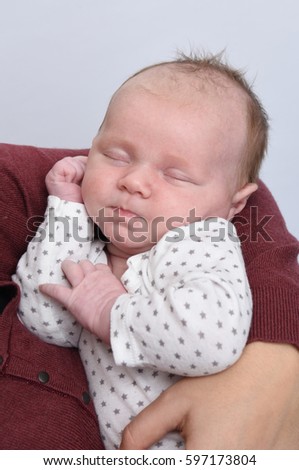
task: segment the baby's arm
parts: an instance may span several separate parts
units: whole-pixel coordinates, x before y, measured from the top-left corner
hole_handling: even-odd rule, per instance
[[[151,252],[148,263],[136,267],[147,286],[147,295],[135,294],[121,296],[114,305],[111,315],[111,343],[116,363],[134,367],[151,366],[160,370],[180,375],[195,376],[216,373],[228,367],[239,358],[246,343],[251,319],[251,298],[238,240],[228,235],[228,223],[224,222],[225,240],[221,242],[214,232],[215,225],[201,237],[202,241],[194,241],[187,237],[178,243],[165,242],[165,236]],[[184,227],[185,234],[190,227]],[[201,224],[196,224],[197,228],[202,228]]]
[[[79,201],[81,196],[80,184],[84,171],[84,157],[65,158],[55,164],[46,179],[48,191],[52,194],[48,199],[48,205],[44,221],[40,226],[35,237],[29,244],[26,252],[19,261],[16,273],[13,277],[14,281],[19,284],[22,293],[19,309],[19,318],[31,331],[46,341],[64,346],[76,346],[82,328],[70,313],[59,303],[42,294],[39,290],[39,283],[57,282],[68,285],[61,270],[61,262],[66,258],[71,257],[75,260],[85,259],[91,256],[94,262],[96,259],[96,251],[102,247],[97,246],[100,242],[91,243],[93,236],[93,226],[82,203],[63,201],[56,194],[62,197],[68,197],[73,201]],[[57,185],[55,181],[55,174],[57,178]],[[65,177],[65,183],[61,180]]]

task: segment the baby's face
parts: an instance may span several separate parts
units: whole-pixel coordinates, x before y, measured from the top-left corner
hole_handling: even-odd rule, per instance
[[[172,94],[166,96],[146,90],[129,82],[114,97],[109,107],[103,124],[92,145],[82,186],[83,199],[89,214],[115,246],[130,255],[148,250],[171,228],[192,222],[196,219],[217,216],[225,218],[232,218],[232,200],[237,189],[237,166],[246,141],[246,124],[237,105],[198,93],[187,102]]]

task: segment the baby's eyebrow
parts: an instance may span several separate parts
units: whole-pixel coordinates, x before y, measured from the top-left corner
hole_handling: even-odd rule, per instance
[[[163,161],[168,164],[172,167],[182,167],[186,169],[190,167],[189,162],[187,158],[179,155],[173,154],[169,154],[164,156]]]
[[[111,146],[117,148],[117,147],[125,151],[127,150],[128,151],[134,148],[134,142],[131,142],[131,140],[125,137],[123,137],[110,130],[105,130],[105,133],[103,132],[100,137],[101,137],[101,143],[105,145]]]

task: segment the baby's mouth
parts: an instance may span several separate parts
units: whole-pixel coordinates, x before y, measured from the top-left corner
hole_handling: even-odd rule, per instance
[[[121,217],[127,219],[135,218],[139,218],[142,217],[138,214],[128,209],[127,209],[120,207],[112,207],[113,213],[115,213]]]

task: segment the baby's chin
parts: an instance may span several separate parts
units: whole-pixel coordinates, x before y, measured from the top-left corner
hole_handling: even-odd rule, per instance
[[[144,234],[134,235],[135,238],[129,237],[123,237],[120,233],[120,237],[107,237],[108,240],[107,247],[106,246],[108,252],[115,255],[128,258],[135,255],[149,251],[157,242],[151,242]]]

